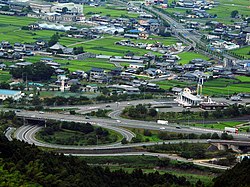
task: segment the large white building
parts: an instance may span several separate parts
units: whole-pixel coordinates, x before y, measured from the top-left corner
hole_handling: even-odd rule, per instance
[[[19,100],[22,96],[22,95],[21,91],[11,90],[4,89],[0,89],[0,100],[6,100],[8,98],[12,98],[14,100]]]
[[[202,101],[203,103],[203,99],[199,96],[193,95],[189,89],[187,88],[186,88],[180,93],[179,93],[178,97],[174,100],[177,102],[181,105],[185,107],[194,106],[199,106]]]

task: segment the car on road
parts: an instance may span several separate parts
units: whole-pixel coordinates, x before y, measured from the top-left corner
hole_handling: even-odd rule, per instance
[[[181,129],[181,127],[180,126],[176,126],[177,129]]]
[[[165,127],[160,127],[160,130],[165,130]]]
[[[107,108],[112,107],[110,105],[106,105]]]
[[[119,120],[115,120],[119,123],[121,123],[121,121]]]
[[[131,105],[128,101],[127,105]]]
[[[90,119],[90,117],[89,116],[85,116],[85,119]]]
[[[14,112],[21,112],[21,110],[17,110]]]
[[[37,116],[34,115],[29,116],[33,118]]]
[[[43,111],[39,111],[39,114],[44,114],[44,112]]]

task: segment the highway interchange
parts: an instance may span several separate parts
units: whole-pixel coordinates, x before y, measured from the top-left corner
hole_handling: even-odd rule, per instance
[[[212,133],[216,132],[220,135],[224,131],[219,130],[204,128],[200,128],[188,126],[179,126],[182,128],[177,128],[176,124],[162,125],[155,122],[149,121],[143,121],[127,119],[121,118],[119,115],[124,107],[132,105],[136,105],[141,103],[155,105],[162,105],[163,103],[162,101],[158,102],[153,100],[140,100],[136,101],[124,102],[116,103],[102,104],[98,104],[82,106],[77,106],[77,113],[82,114],[88,113],[93,110],[102,109],[109,109],[113,111],[109,113],[109,118],[102,118],[90,117],[87,120],[84,115],[71,115],[66,113],[48,113],[50,112],[41,113],[37,111],[22,111],[15,113],[20,117],[28,119],[49,120],[69,121],[85,123],[88,122],[94,125],[96,125],[116,131],[121,134],[129,141],[136,135],[125,128],[138,128],[145,129],[166,131],[170,132],[185,133],[192,133],[199,134],[208,133]],[[28,128],[28,126],[23,126],[17,130],[15,134],[17,139],[26,141],[41,146],[42,144],[37,141],[34,137],[35,133],[39,131],[41,127]],[[248,133],[241,133],[237,134],[232,134],[236,140],[248,140]],[[110,147],[110,145],[104,145],[101,147]],[[60,107],[63,108],[70,108],[68,107]],[[115,145],[117,146],[117,142]]]
[[[92,124],[116,131],[121,134],[128,142],[136,135],[125,128],[137,128],[172,132],[183,133],[196,133],[194,134],[212,133],[216,132],[220,135],[223,131],[212,129],[191,127],[183,125],[176,129],[176,124],[161,125],[151,121],[144,121],[125,119],[119,116],[123,108],[133,105],[142,104],[161,105],[166,103],[166,102],[151,100],[135,100],[137,101],[121,102],[119,103],[99,104],[80,106],[67,107],[59,107],[64,109],[71,108],[77,108],[78,115],[71,115],[66,111],[62,113],[30,111],[22,111],[16,112],[17,116],[24,119],[47,120],[69,121],[85,123],[87,122]],[[137,143],[121,144],[119,141],[112,144],[102,145],[83,146],[61,145],[57,145],[39,141],[35,138],[35,134],[44,127],[25,124],[18,129],[8,128],[4,135],[11,141],[13,137],[21,141],[38,146],[62,150],[91,150],[93,151],[123,149],[144,146],[149,146],[166,143],[167,144],[177,144],[181,142],[198,143],[207,143],[207,140],[203,140],[199,139],[195,140],[172,140],[157,142],[147,142]],[[151,156],[167,157],[173,159],[186,162],[193,162],[194,164],[221,169],[227,169],[229,168],[206,163],[196,162],[174,156],[166,154],[162,154],[152,153]],[[140,152],[129,153],[120,151],[122,153],[107,153],[95,154],[97,153],[89,154],[76,154],[72,153],[72,155],[79,156],[124,156],[133,154],[138,155],[146,155],[150,153]],[[87,120],[84,114],[97,109],[109,109],[113,111],[109,113],[109,118],[104,118],[88,117]],[[249,141],[248,134],[244,133],[237,134],[233,134],[235,140]]]

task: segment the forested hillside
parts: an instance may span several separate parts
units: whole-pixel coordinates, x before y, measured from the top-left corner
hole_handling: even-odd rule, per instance
[[[157,186],[191,186],[189,182],[183,177],[179,177],[169,174],[160,175],[158,172],[146,174],[140,170],[136,170],[129,174],[121,170],[115,171],[111,171],[107,168],[89,166],[83,161],[75,157],[68,157],[61,155],[57,155],[54,153],[43,152],[36,147],[17,141],[9,142],[2,137],[0,140],[0,186],[47,186],[45,187],[54,186],[69,186],[73,187],[86,186],[103,186],[101,187],[109,186],[113,187],[126,186],[136,187]]]
[[[233,168],[227,171],[220,176],[215,179],[214,187],[250,187],[250,174],[249,176],[250,170],[250,159],[245,159],[247,160],[244,160],[240,163],[239,163]]]

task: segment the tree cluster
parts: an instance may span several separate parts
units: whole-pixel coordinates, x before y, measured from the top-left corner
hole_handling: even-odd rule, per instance
[[[76,97],[71,97],[73,96],[66,98],[67,97],[57,96],[56,97],[46,98],[45,97],[43,101],[42,101],[44,105],[49,106],[53,106],[53,105],[57,106],[66,105],[80,105],[89,104],[91,103],[90,99],[84,96]]]
[[[55,33],[55,34],[51,36],[50,40],[48,42],[48,46],[50,47],[57,43],[59,41],[60,37],[59,33]]]
[[[240,163],[236,164],[236,166],[231,169],[227,170],[220,176],[214,179],[214,187],[219,187],[223,186],[232,187],[246,187],[250,186],[250,178],[249,174],[250,168],[250,159],[245,159]]]
[[[153,108],[149,108],[149,106],[141,104],[139,104],[139,105],[127,107],[124,109],[122,114],[135,119],[146,119],[147,116],[153,117],[157,116],[157,111]]]
[[[12,69],[11,68],[10,74],[11,74],[13,78],[17,79],[19,78],[26,79],[34,81],[43,81],[50,80],[51,77],[54,73],[54,69],[42,62],[38,62],[33,64],[32,65],[19,67]]]
[[[0,141],[0,155],[2,164],[2,168],[5,173],[13,174],[12,180],[15,180],[14,186],[24,186],[27,184],[34,184],[34,186],[58,186],[62,187],[96,186],[111,187],[127,186],[130,187],[138,186],[142,187],[157,186],[191,186],[191,183],[184,177],[179,177],[167,173],[161,176],[158,172],[152,173],[144,173],[139,169],[135,170],[131,173],[128,173],[122,170],[110,171],[109,168],[95,167],[88,166],[83,159],[55,154],[41,151],[35,147],[18,141],[9,142],[2,138]],[[6,186],[10,186],[11,179],[5,178],[7,180],[1,182]]]

